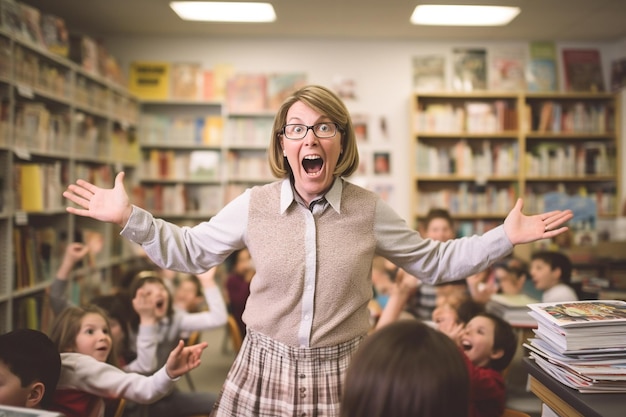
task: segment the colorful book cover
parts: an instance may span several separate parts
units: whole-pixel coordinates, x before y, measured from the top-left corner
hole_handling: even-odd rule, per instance
[[[487,59],[486,49],[456,48],[453,51],[453,89],[456,91],[463,91],[467,92],[487,89]]]
[[[129,77],[129,89],[131,93],[135,94],[138,98],[146,100],[164,100],[168,98],[169,94],[169,89],[171,65],[167,62],[138,61],[131,63]]]
[[[545,92],[558,91],[558,85],[556,47],[555,42],[543,41],[531,42],[529,46],[529,53],[530,53],[526,75],[527,87],[528,91],[535,92]]]
[[[619,300],[586,300],[584,301],[579,301],[548,303],[539,303],[529,304],[528,307],[536,313],[535,317],[540,318],[544,322],[565,328],[570,327],[585,327],[601,325],[626,325],[626,302]]]
[[[269,75],[267,79],[267,102],[269,110],[277,110],[286,98],[287,98],[296,90],[306,85],[307,79],[307,75],[304,73],[275,73]]]
[[[171,67],[170,98],[177,100],[199,100],[202,94],[201,89],[201,85],[203,74],[202,66],[198,63],[173,63]]]
[[[489,66],[488,70],[489,78],[489,89],[495,91],[524,91],[526,88],[525,69],[526,63],[526,55],[523,47],[494,47],[489,50]]]
[[[613,60],[611,66],[611,77],[610,84],[612,92],[617,92],[626,86],[626,58],[622,58],[617,60]]]
[[[425,55],[423,56],[416,56],[412,58],[413,68],[413,87],[415,92],[424,92],[441,91],[445,90],[445,57],[442,55]]]
[[[566,91],[573,92],[601,92],[605,91],[604,80],[602,69],[600,53],[599,49],[565,49],[562,51],[565,80]]]
[[[226,102],[229,113],[256,113],[265,111],[267,108],[266,102],[267,92],[267,78],[265,74],[237,74],[229,79],[227,83]]]

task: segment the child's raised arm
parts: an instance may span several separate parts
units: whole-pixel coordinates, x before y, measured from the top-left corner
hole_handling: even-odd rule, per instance
[[[67,245],[62,261],[56,272],[56,276],[50,287],[49,295],[50,301],[50,305],[55,315],[58,314],[66,308],[72,305],[66,298],[67,281],[72,270],[78,262],[86,256],[89,251],[89,247],[81,243],[74,242]]]
[[[200,358],[203,350],[209,345],[205,342],[203,342],[192,346],[184,347],[184,343],[181,339],[178,344],[170,354],[165,367],[168,375],[171,379],[177,378],[199,366],[201,362]]]

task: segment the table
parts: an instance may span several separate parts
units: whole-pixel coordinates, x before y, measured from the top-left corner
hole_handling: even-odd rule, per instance
[[[576,390],[568,387],[559,382],[544,371],[531,358],[524,358],[523,362],[529,373],[530,381],[530,388],[533,393],[559,415],[563,417],[623,417],[626,413],[626,394],[616,393],[582,394]]]

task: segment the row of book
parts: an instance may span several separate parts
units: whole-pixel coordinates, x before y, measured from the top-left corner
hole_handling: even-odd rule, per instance
[[[223,117],[218,115],[196,116],[173,116],[150,114],[143,114],[140,118],[140,124],[139,128],[142,133],[141,142],[145,145],[188,145],[221,146],[223,139],[224,121]]]
[[[585,102],[580,101],[572,102],[560,102],[552,100],[549,100],[525,105],[526,126],[530,126],[530,130],[538,132],[569,133],[588,133],[603,134],[614,131],[614,109],[603,103]]]
[[[33,212],[50,211],[60,211],[64,210],[65,206],[63,201],[62,192],[65,183],[63,178],[67,178],[66,172],[67,166],[59,161],[51,163],[16,163],[13,168],[15,197],[15,209],[18,211]]]
[[[493,184],[489,184],[485,186],[467,182],[462,182],[450,188],[445,188],[435,191],[429,191],[425,189],[418,189],[419,196],[417,210],[420,213],[427,212],[430,207],[445,207],[454,215],[462,215],[466,214],[481,215],[495,215],[507,213],[513,207],[515,203],[517,192],[516,187],[511,185],[497,186]]]
[[[206,185],[182,184],[143,184],[133,189],[133,202],[139,206],[160,216],[170,217],[175,216],[188,216],[193,215],[201,217],[208,218],[212,216],[222,208],[224,204],[224,198],[222,186],[217,185]]]
[[[456,91],[473,91],[489,89],[495,91],[558,91],[560,87],[559,66],[563,67],[565,91],[596,92],[605,90],[601,56],[599,49],[593,48],[567,48],[562,50],[562,56],[558,58],[556,43],[549,41],[533,41],[527,46],[494,46],[490,48],[459,47],[437,54],[421,55],[413,57],[413,83],[415,91],[442,91],[448,89],[448,84]],[[449,84],[446,70],[450,59],[452,72]]]
[[[525,163],[527,176],[567,176],[582,177],[588,175],[613,175],[616,171],[616,157],[617,151],[613,143],[605,143],[598,141],[586,141],[581,143],[543,142],[537,146],[527,145],[530,151],[526,153]]]
[[[414,122],[414,131],[428,133],[457,133],[461,132],[472,133],[493,133],[517,130],[517,112],[512,101],[501,100],[491,101],[467,101],[461,104],[420,103]]]
[[[479,179],[489,177],[507,176],[518,175],[519,148],[517,142],[489,141],[470,141],[462,139],[455,142],[447,142],[440,141],[432,144],[424,140],[417,143],[416,150],[416,172],[421,175],[446,175],[475,176]]]
[[[59,56],[69,58],[80,65],[86,71],[103,77],[121,85],[125,84],[125,78],[118,62],[107,50],[104,45],[93,38],[84,34],[78,35],[72,34],[67,27],[64,19],[51,13],[42,13],[40,9],[20,1],[12,0],[0,0],[0,30],[10,34],[20,40]]]

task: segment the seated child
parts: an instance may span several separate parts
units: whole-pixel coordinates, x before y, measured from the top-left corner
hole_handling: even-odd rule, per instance
[[[406,417],[434,417],[445,416],[468,417],[469,382],[467,369],[457,347],[447,337],[417,320],[402,320],[390,324],[368,336],[363,342],[351,359],[346,374],[339,417],[377,417],[381,416]]]
[[[517,349],[517,340],[513,329],[509,323],[491,313],[481,312],[468,322],[466,326],[459,324],[455,325],[441,326],[440,330],[449,336],[462,350],[470,378],[470,417],[500,417],[504,411],[506,398],[505,383],[502,373],[509,365]]]
[[[40,331],[27,329],[19,329],[0,335],[0,404],[18,407],[47,409],[51,402],[52,397],[55,391],[60,374],[61,364],[59,353],[49,337]]]
[[[182,339],[170,354],[166,364],[150,377],[135,373],[127,373],[115,366],[116,357],[110,333],[110,329],[107,317],[103,310],[95,306],[81,307],[68,307],[56,319],[51,332],[51,338],[61,356],[61,373],[57,388],[50,409],[62,413],[68,417],[101,417],[104,413],[104,399],[113,398],[122,398],[145,404],[155,402],[170,392],[179,376],[199,366],[201,353],[207,347],[206,343],[185,347]],[[140,350],[137,355],[154,355],[154,351],[144,352]]]
[[[570,259],[562,253],[554,251],[540,251],[532,254],[531,259],[530,273],[536,288],[543,292],[541,301],[545,303],[561,302],[566,301],[577,301],[578,297],[575,291],[570,285],[572,266]]]

